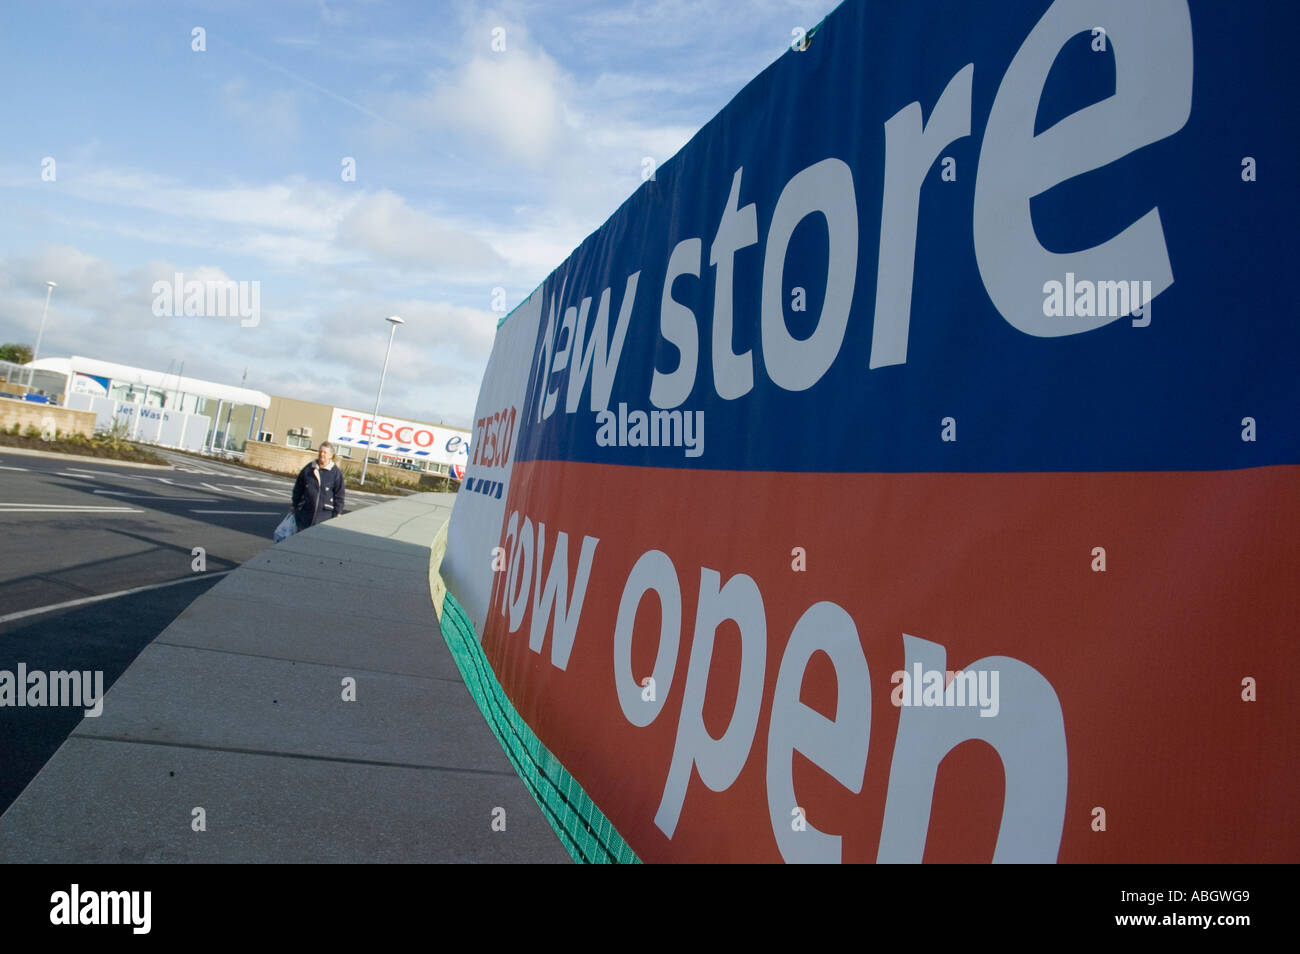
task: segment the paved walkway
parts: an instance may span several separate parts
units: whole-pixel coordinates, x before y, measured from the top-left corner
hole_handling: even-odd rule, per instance
[[[0,862],[566,862],[568,856],[509,763],[463,685],[439,631],[428,587],[429,544],[449,514],[454,494],[418,494],[344,516],[264,550],[200,597],[145,649],[107,694],[101,717],[85,719],[0,820]],[[355,701],[346,701],[345,681],[355,680]]]

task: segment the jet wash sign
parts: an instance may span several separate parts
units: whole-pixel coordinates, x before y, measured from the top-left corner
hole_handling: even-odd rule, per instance
[[[1293,641],[1300,614],[1300,335],[1294,301],[1297,135],[1293,115],[1295,9],[1170,0],[1012,1],[846,4],[751,83],[573,253],[501,327],[480,396],[467,475],[452,521],[443,573],[512,704],[644,860],[1160,862],[1293,861],[1300,853],[1296,752],[1300,673]]]

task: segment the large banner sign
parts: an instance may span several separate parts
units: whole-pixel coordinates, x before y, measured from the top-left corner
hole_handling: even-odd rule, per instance
[[[1293,862],[1300,859],[1298,720],[1300,709],[1300,327],[1293,294],[1299,143],[1293,115],[1295,8],[1168,0],[1007,0],[916,3],[846,3],[752,82],[569,257],[501,326],[479,399],[466,478],[452,518],[442,573],[511,704],[643,861]]]
[[[370,413],[339,408],[335,408],[332,413],[329,434],[329,441],[346,446],[365,447],[388,454],[416,460],[428,460],[450,466],[464,463],[468,456],[469,440],[463,431],[379,415],[373,418]]]

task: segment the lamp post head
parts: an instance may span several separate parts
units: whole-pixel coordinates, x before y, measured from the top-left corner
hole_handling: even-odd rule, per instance
[[[385,320],[396,325],[405,323],[401,317],[395,316],[390,316]]]
[[[57,283],[53,281],[48,280],[44,283],[52,289],[57,287]]]

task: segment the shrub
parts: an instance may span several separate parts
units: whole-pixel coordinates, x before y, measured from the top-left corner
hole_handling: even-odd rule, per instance
[[[128,429],[124,421],[114,421],[111,427],[107,429],[93,442],[96,447],[103,448],[115,454],[120,454],[131,450],[131,445],[126,439]]]

